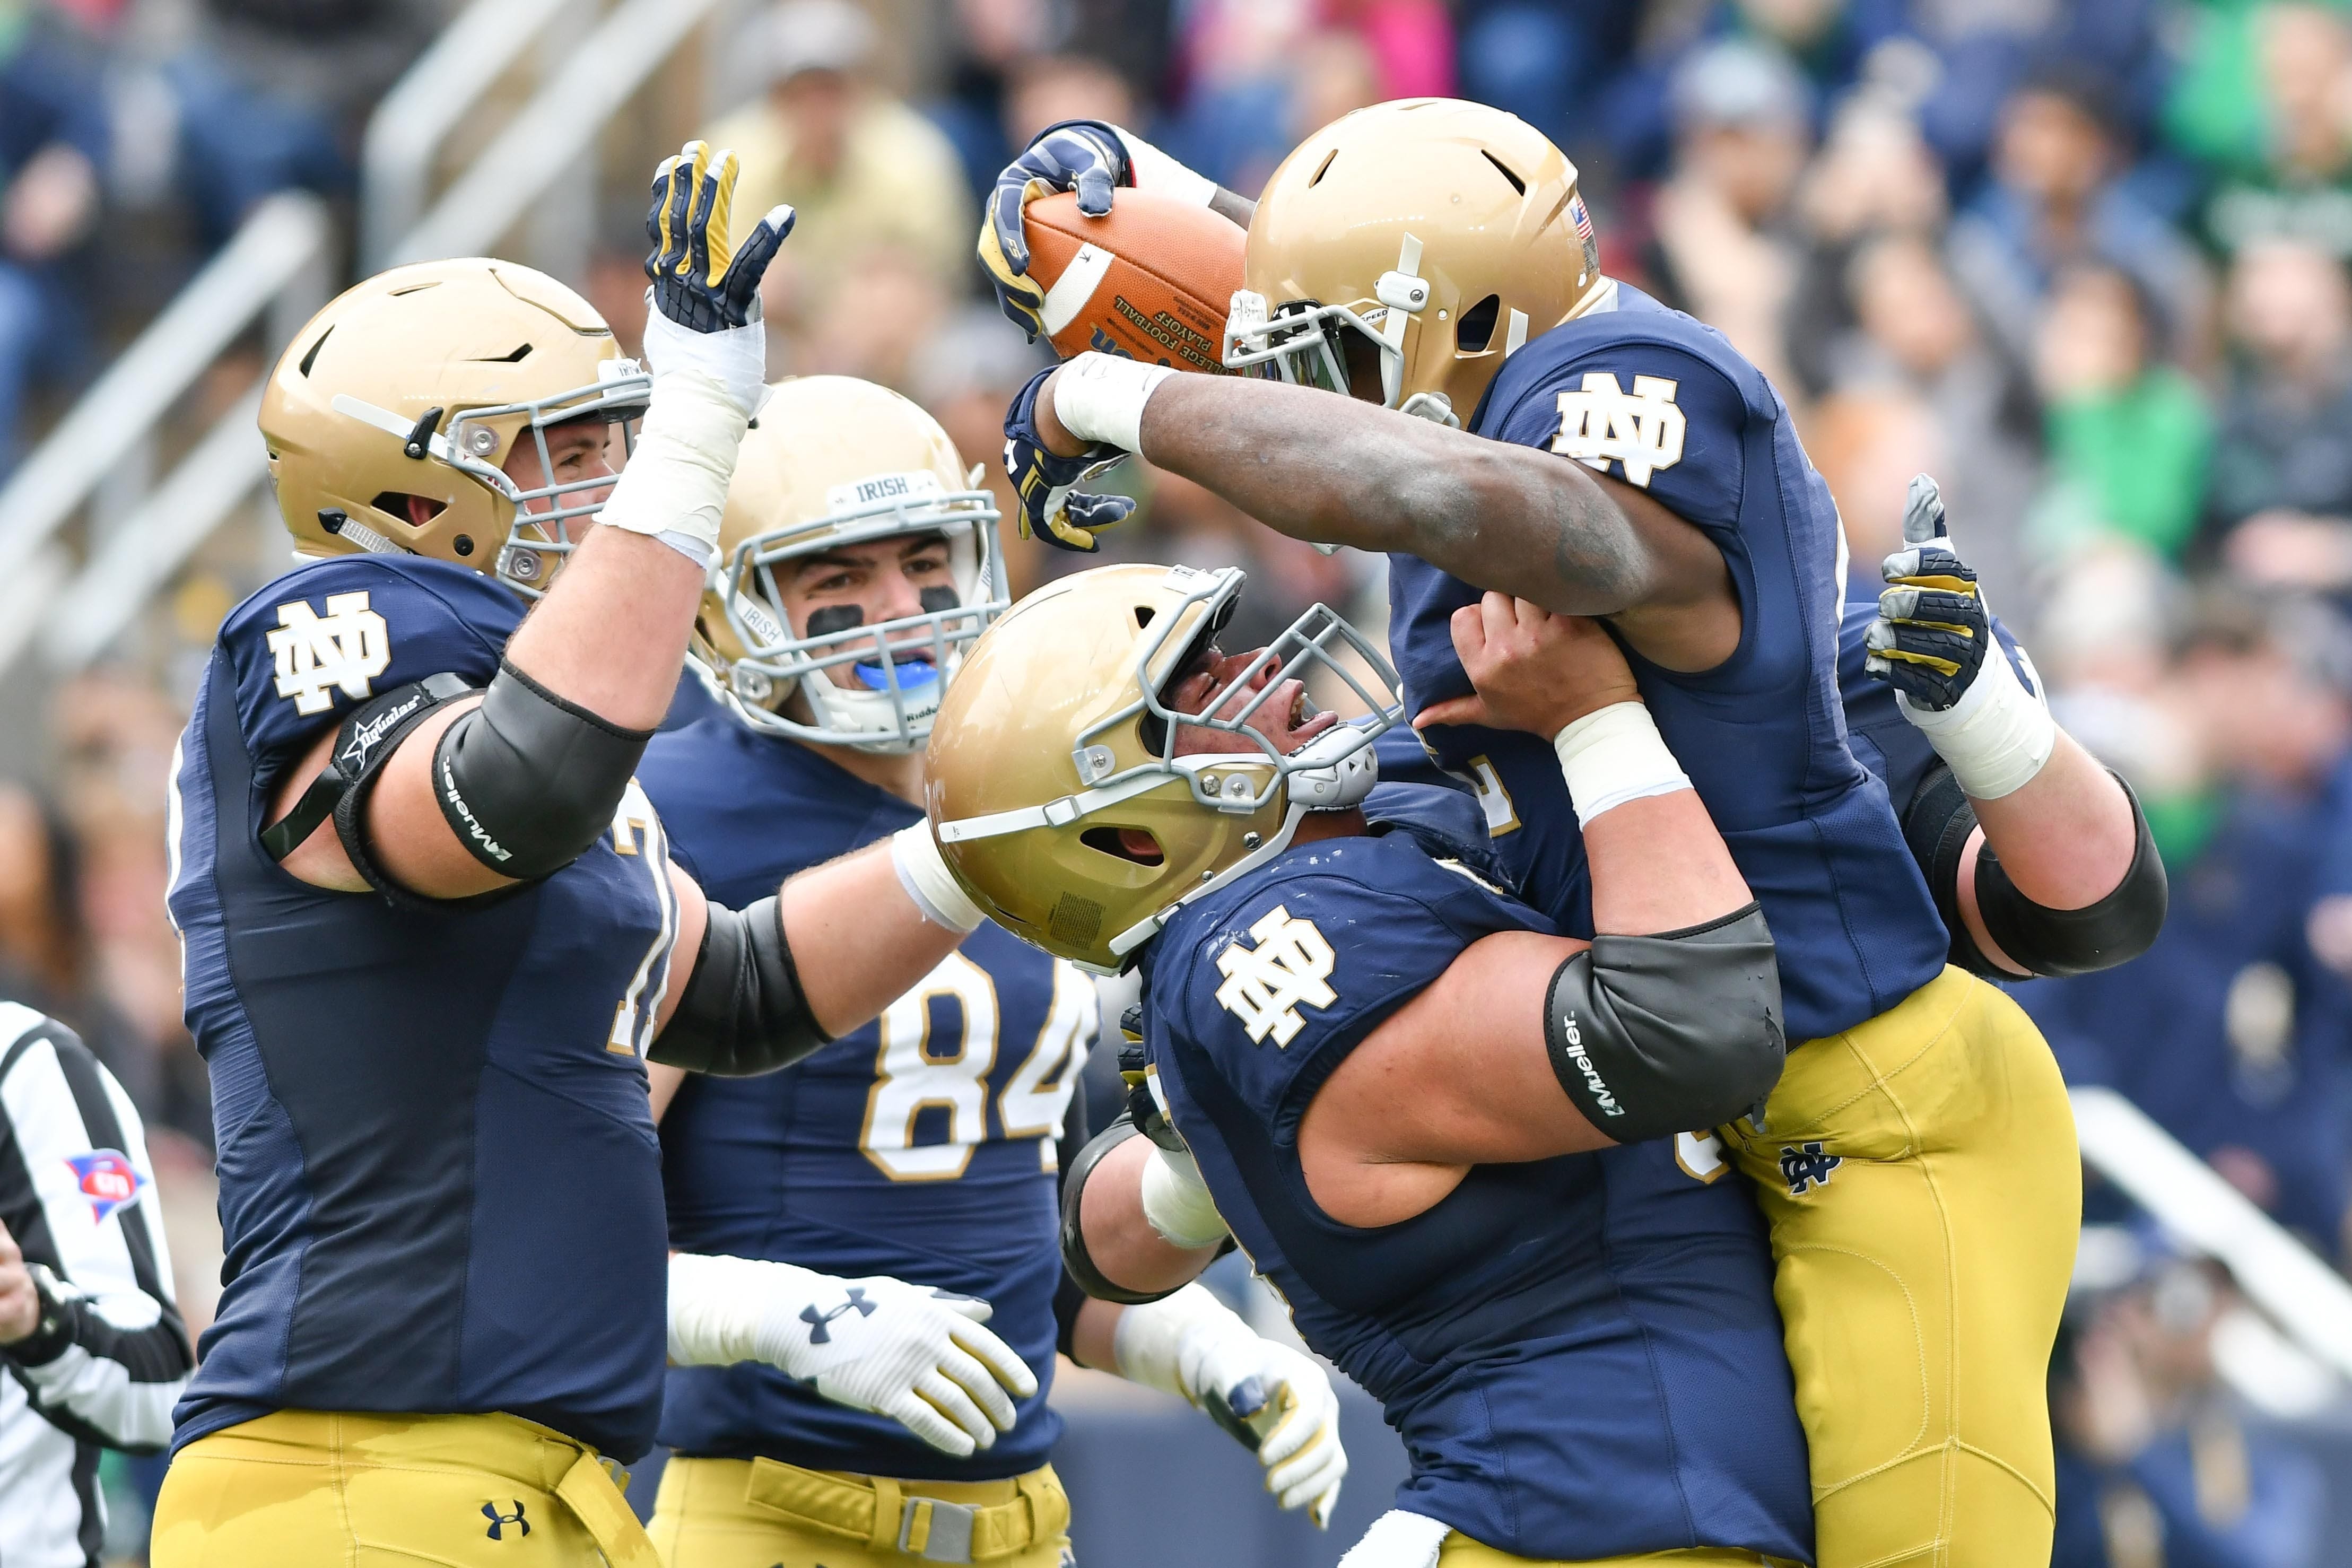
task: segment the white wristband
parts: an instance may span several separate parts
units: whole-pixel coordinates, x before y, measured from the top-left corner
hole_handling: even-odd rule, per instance
[[[1160,384],[1177,373],[1171,369],[1087,350],[1064,363],[1055,381],[1055,411],[1062,425],[1074,436],[1089,442],[1105,443],[1129,452],[1141,452],[1139,425],[1145,405]]]
[[[674,534],[701,545],[704,564],[714,559],[726,498],[750,416],[714,381],[696,371],[680,371],[659,378],[628,463],[596,519],[604,525],[658,538],[689,554]]]
[[[968,934],[986,920],[986,913],[963,890],[940,855],[927,821],[914,824],[892,836],[890,854],[899,883],[928,921],[951,931]]]
[[[1969,797],[1978,800],[2000,799],[2020,788],[2037,775],[2054,748],[2056,726],[2044,703],[2022,685],[1999,643],[1990,648],[1979,675],[1952,707],[1940,712],[1917,707],[1898,690],[1897,702],[1907,721],[1924,733]]]
[[[1126,151],[1134,189],[1205,208],[1210,205],[1218,188],[1214,180],[1197,173],[1150,143],[1120,127],[1112,127]]]
[[[1690,781],[1664,742],[1647,708],[1640,701],[1624,701],[1603,708],[1573,721],[1555,737],[1553,743],[1580,825],[1589,826],[1601,815],[1629,801],[1693,788]]]
[[[1155,1144],[1142,1172],[1140,1182],[1140,1207],[1145,1217],[1158,1234],[1174,1247],[1190,1251],[1217,1244],[1231,1233],[1219,1213],[1191,1154],[1178,1153]]]
[[[1243,1320],[1204,1287],[1192,1282],[1159,1300],[1128,1307],[1112,1331],[1115,1368],[1127,1380],[1173,1394],[1197,1405],[1200,1396],[1195,1387],[1198,1367],[1217,1340],[1256,1337]]]

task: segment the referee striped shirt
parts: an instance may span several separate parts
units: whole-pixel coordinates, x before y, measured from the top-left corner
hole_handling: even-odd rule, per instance
[[[189,1376],[194,1358],[171,1292],[169,1262],[141,1119],[118,1083],[68,1029],[28,1007],[0,1002],[0,1218],[29,1265],[44,1266],[54,1277],[58,1308],[31,1336],[0,1351],[0,1564],[7,1568],[97,1568],[105,1523],[96,1475],[101,1447],[159,1451],[172,1436],[172,1409]]]

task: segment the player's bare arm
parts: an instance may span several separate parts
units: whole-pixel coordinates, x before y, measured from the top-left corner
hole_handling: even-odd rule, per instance
[[[1974,573],[1952,545],[1936,481],[1923,474],[1913,480],[1905,521],[1906,548],[1886,559],[1879,619],[1867,631],[1868,669],[1894,683],[1903,713],[1928,740],[1944,763],[1906,806],[1906,827],[1948,924],[1959,925],[1955,957],[2011,975],[2080,973],[2117,964],[2144,952],[2160,928],[2168,900],[2165,875],[2144,816],[2126,785],[2054,723],[2040,693],[2027,689],[1999,644]]]

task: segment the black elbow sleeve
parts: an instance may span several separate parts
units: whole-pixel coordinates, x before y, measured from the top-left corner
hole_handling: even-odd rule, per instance
[[[1958,889],[1964,850],[1979,822],[1973,805],[1948,767],[1938,763],[1922,777],[1903,814],[1901,826],[1914,859],[1920,868],[1948,936],[1947,963],[1989,979],[2016,979],[2014,974],[1991,962],[1976,945],[1961,911]]]
[[[1140,1134],[1129,1117],[1123,1114],[1089,1142],[1063,1176],[1061,1244],[1066,1274],[1086,1296],[1123,1305],[1139,1305],[1165,1299],[1181,1285],[1160,1291],[1139,1291],[1109,1280],[1094,1262],[1087,1249],[1082,1226],[1083,1194],[1086,1183],[1105,1156],[1119,1145]],[[1223,1243],[1223,1250],[1233,1246],[1230,1237]]]
[[[523,881],[548,877],[575,860],[609,827],[652,731],[624,730],[545,689],[503,660],[481,703],[458,718],[443,734],[434,759],[436,794],[448,826],[476,858],[502,874]]]
[[[720,1077],[749,1077],[791,1066],[831,1041],[806,1004],[781,921],[780,900],[772,895],[738,911],[711,904],[701,946],[677,1009],[646,1053],[652,1061]]]
[[[1561,964],[1550,982],[1545,1014],[1546,1041],[1556,1074],[1577,1107],[1596,1129],[1621,1144],[1710,1128],[1757,1110],[1780,1078],[1786,1050],[1774,944],[1758,904],[1740,910],[1685,931],[1646,936],[1604,935]]]
[[[1980,850],[1975,869],[1975,890],[1987,933],[2004,952],[2037,975],[2067,978],[2116,966],[2147,951],[2161,929],[2168,905],[2168,881],[2146,817],[2129,785],[2116,776],[2133,812],[2136,840],[2132,861],[2118,886],[2098,901],[2078,910],[2054,910],[2031,900],[2013,885],[1990,843]]]

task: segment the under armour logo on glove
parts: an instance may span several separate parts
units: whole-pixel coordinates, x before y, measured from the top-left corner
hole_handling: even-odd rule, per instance
[[[493,1502],[484,1502],[480,1510],[490,1521],[486,1532],[487,1538],[493,1541],[501,1541],[507,1538],[501,1533],[505,1526],[516,1526],[515,1534],[517,1539],[529,1535],[531,1527],[524,1516],[524,1504],[519,1500],[512,1500],[513,1512],[501,1513]]]
[[[824,1344],[832,1342],[828,1325],[836,1319],[854,1310],[862,1317],[870,1316],[877,1310],[876,1304],[866,1300],[866,1293],[863,1287],[852,1286],[845,1289],[844,1303],[823,1312],[813,1304],[803,1307],[800,1314],[801,1319],[811,1325],[810,1344]]]
[[[741,164],[731,150],[713,155],[707,143],[696,140],[659,167],[653,186],[646,232],[655,247],[645,265],[661,316],[694,331],[710,333],[745,326],[758,317],[760,283],[767,265],[795,223],[793,209],[781,205],[770,211],[738,247],[730,237],[731,203]]]
[[[1833,1173],[1843,1163],[1843,1156],[1824,1153],[1822,1142],[1815,1141],[1798,1146],[1783,1146],[1779,1162],[1781,1173],[1792,1196],[1801,1196],[1815,1187],[1825,1185]]]
[[[1976,572],[1952,550],[1937,484],[1924,473],[1912,479],[1903,527],[1908,547],[1885,558],[1881,570],[1889,586],[1880,598],[1880,615],[1865,634],[1865,670],[1889,680],[1913,705],[1934,712],[1956,705],[1981,669],[1990,638],[1990,615],[1979,588]]]

